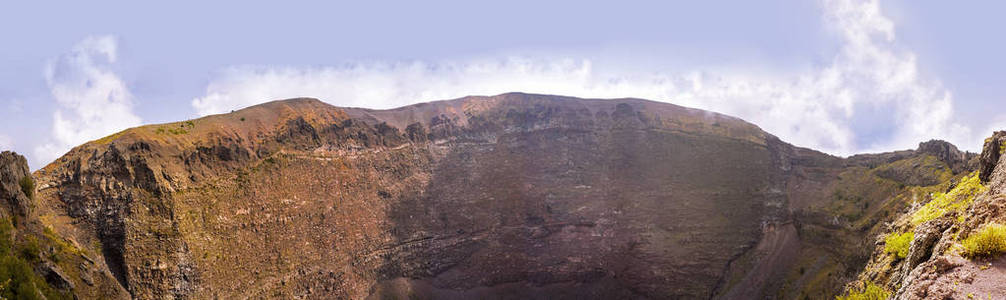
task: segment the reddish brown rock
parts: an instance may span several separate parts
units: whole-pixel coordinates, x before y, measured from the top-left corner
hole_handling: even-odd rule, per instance
[[[137,127],[78,147],[38,172],[41,209],[61,235],[80,245],[95,245],[109,270],[134,298],[376,298],[393,297],[537,299],[572,298],[660,298],[683,299],[795,296],[813,287],[819,296],[832,296],[869,254],[867,234],[899,207],[892,202],[907,183],[877,176],[875,169],[897,161],[907,165],[934,155],[922,150],[843,159],[789,145],[742,119],[641,99],[587,99],[514,93],[490,97],[469,97],[384,110],[333,107],[313,99],[290,99],[184,122]],[[954,168],[937,158],[931,167],[893,170],[910,178]],[[845,186],[863,186],[862,191],[846,191]]]

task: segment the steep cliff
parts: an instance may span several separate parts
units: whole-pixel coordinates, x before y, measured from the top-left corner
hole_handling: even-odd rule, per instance
[[[801,162],[805,167],[791,178],[789,209],[799,242],[799,250],[784,256],[791,264],[782,278],[775,278],[762,294],[783,299],[831,299],[865,266],[874,246],[870,238],[883,230],[886,222],[892,220],[901,211],[908,208],[919,196],[945,187],[948,180],[965,175],[975,158],[975,154],[958,151],[952,144],[941,141],[921,142],[918,149],[876,154],[861,154],[825,164],[821,162]]]
[[[87,251],[55,234],[50,227],[44,226],[35,211],[35,197],[36,185],[24,157],[12,152],[7,151],[0,153],[0,299],[72,299],[76,297],[114,299],[128,296],[113,280],[104,265],[93,260],[94,253]]]
[[[36,173],[39,223],[88,255],[112,282],[134,298],[498,298],[502,299],[625,298],[705,299],[831,297],[867,263],[872,246],[865,242],[918,197],[966,174],[973,157],[940,140],[923,143],[917,150],[839,158],[788,144],[738,118],[641,99],[587,99],[514,93],[490,97],[469,97],[384,110],[334,107],[313,99],[284,100],[184,122],[137,127],[82,145]]]

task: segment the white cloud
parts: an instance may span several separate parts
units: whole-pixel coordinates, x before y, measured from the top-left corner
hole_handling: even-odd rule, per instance
[[[518,90],[543,92],[548,91],[557,92],[577,90],[590,83],[592,79],[589,62],[572,60],[547,61],[508,58],[496,60],[487,59],[458,62],[438,62],[362,63],[338,67],[303,68],[239,66],[224,70],[218,79],[210,83],[205,96],[195,99],[192,103],[198,114],[203,115],[223,112],[271,100],[303,96],[319,98],[341,106],[359,106],[375,108],[389,108],[424,101],[444,99],[473,94],[495,94]]]
[[[58,108],[53,116],[53,128],[51,140],[35,148],[36,159],[45,162],[51,161],[63,154],[73,147],[94,139],[140,124],[142,120],[132,112],[133,97],[125,84],[112,69],[117,59],[117,39],[112,36],[92,36],[80,41],[68,52],[55,58],[48,63],[44,72],[46,81],[52,96],[56,101]]]
[[[770,70],[756,74],[739,68],[731,71],[705,70],[638,72],[598,72],[590,60],[534,58],[472,59],[434,62],[359,63],[342,66],[303,68],[292,67],[240,66],[226,69],[208,85],[205,95],[191,101],[199,115],[219,113],[271,100],[302,96],[316,97],[335,105],[389,108],[424,101],[447,99],[468,95],[490,95],[514,91],[593,97],[638,97],[664,101],[731,114],[755,123],[786,141],[835,154],[845,155],[859,152],[914,148],[918,142],[932,138],[942,138],[970,149],[980,146],[980,137],[954,120],[953,95],[936,80],[919,74],[916,55],[898,46],[893,22],[882,14],[877,0],[823,0],[823,23],[834,32],[841,45],[836,55],[826,64],[805,72],[777,74]],[[869,138],[882,129],[862,128],[863,111],[889,118],[881,121],[891,127],[882,138]]]
[[[935,79],[926,78],[919,73],[916,58],[912,52],[900,49],[896,43],[893,23],[882,15],[877,1],[825,0],[824,5],[824,23],[834,30],[842,43],[838,53],[827,66],[806,74],[797,74],[789,78],[753,78],[728,74],[712,75],[701,80],[702,86],[670,97],[688,104],[734,114],[763,126],[766,130],[794,143],[838,154],[911,148],[917,143],[932,138],[942,138],[958,144],[973,147],[974,139],[969,129],[953,120],[952,94]],[[868,128],[863,132],[856,132],[857,112],[863,110],[888,110],[886,114],[894,130],[878,142],[863,142],[863,136],[881,128]]]

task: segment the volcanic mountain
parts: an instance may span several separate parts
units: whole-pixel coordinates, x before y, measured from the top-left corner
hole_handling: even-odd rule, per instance
[[[790,145],[752,124],[730,116],[641,99],[584,99],[556,96],[512,93],[488,97],[468,97],[383,110],[335,107],[310,98],[275,101],[228,113],[183,122],[136,127],[80,146],[30,176],[21,173],[11,182],[33,177],[37,187],[30,197],[13,186],[6,193],[24,196],[3,214],[15,233],[6,239],[17,245],[39,240],[43,248],[30,257],[40,287],[81,298],[529,299],[727,299],[833,297],[869,262],[876,235],[926,189],[939,189],[977,167],[977,157],[940,140],[921,143],[919,149],[841,158]]]

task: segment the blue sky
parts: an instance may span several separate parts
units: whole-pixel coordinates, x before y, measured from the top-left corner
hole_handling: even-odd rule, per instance
[[[468,95],[522,91],[590,97],[640,97],[717,111],[741,117],[792,143],[840,155],[911,148],[929,138],[943,138],[974,152],[992,129],[1006,126],[1006,114],[995,109],[1006,101],[1004,20],[999,15],[1006,7],[1002,1],[805,0],[715,1],[551,1],[510,1],[488,4],[469,1],[266,2],[248,1],[177,1],[161,5],[131,1],[63,2],[39,1],[0,4],[0,146],[28,155],[32,168],[40,168],[73,146],[136,125],[188,119],[280,98],[312,95],[335,105],[385,108]]]

